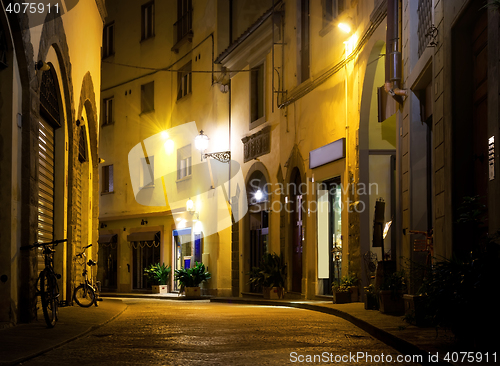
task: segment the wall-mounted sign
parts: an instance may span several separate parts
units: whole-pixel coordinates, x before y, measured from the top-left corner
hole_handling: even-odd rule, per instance
[[[495,178],[494,161],[494,136],[490,137],[488,142],[489,144],[488,151],[489,149],[489,155],[488,153],[489,159],[488,158],[489,163],[489,180],[493,180]]]
[[[340,159],[345,158],[345,138],[342,138],[331,143],[321,147],[315,150],[310,151],[309,156],[309,161],[310,169],[312,169],[320,166]]]

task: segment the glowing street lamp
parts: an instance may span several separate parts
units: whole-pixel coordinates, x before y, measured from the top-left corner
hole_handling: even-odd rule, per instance
[[[200,130],[200,134],[196,136],[195,141],[195,145],[196,149],[200,151],[202,160],[210,157],[220,162],[229,163],[231,159],[231,152],[229,151],[209,153],[204,153],[208,147],[208,140],[209,140],[208,136],[204,134],[203,130]]]
[[[338,25],[339,29],[345,33],[349,34],[351,31],[351,27],[348,22],[340,22]]]

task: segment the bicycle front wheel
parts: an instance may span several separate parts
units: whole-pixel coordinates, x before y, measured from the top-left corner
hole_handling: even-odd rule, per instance
[[[55,326],[58,316],[58,293],[57,280],[55,276],[46,272],[42,272],[40,275],[40,292],[42,307],[43,312],[45,321],[48,327],[51,328]]]
[[[81,285],[75,288],[74,295],[73,297],[75,301],[79,306],[84,307],[89,307],[94,303],[95,299],[95,293],[91,286],[85,284],[81,284]]]

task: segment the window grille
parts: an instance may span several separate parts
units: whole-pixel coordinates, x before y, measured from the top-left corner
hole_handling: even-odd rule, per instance
[[[429,30],[432,26],[432,0],[419,0],[418,7],[418,28],[417,32],[418,36],[418,57],[420,58],[429,43],[427,39],[427,34]]]

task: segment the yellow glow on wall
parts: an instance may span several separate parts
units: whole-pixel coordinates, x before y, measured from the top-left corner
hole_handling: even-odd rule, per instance
[[[354,33],[348,40],[344,41],[346,58],[350,55],[351,55],[354,50],[356,46],[358,41],[358,37],[356,33]]]
[[[348,34],[349,33],[351,32],[351,28],[349,24],[348,23],[344,23],[342,22],[338,24],[339,29],[343,31],[343,32]]]
[[[166,154],[170,155],[171,154],[174,152],[174,147],[175,145],[173,140],[169,139],[167,139],[167,140],[164,144],[164,146]]]

